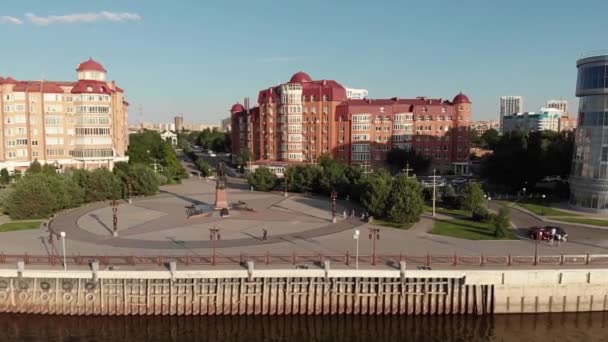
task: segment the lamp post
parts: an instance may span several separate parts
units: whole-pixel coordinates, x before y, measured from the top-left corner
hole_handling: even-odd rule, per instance
[[[433,172],[433,187],[432,206],[432,216],[435,217],[436,215],[436,169],[434,169]]]
[[[210,234],[210,240],[212,244],[213,251],[212,260],[212,265],[214,265],[215,267],[216,261],[216,248],[215,241],[220,240],[220,236],[219,229],[214,226],[213,228],[209,228]]]
[[[331,191],[332,209],[332,223],[336,223],[337,222],[336,215],[336,199],[338,195],[336,191],[334,190]]]
[[[116,200],[112,200],[111,204],[112,208],[113,216],[113,237],[118,237],[118,233],[117,229],[118,219],[117,215],[118,209],[118,204]]]
[[[379,228],[369,228],[369,239],[373,241],[373,246],[372,261],[372,265],[376,266],[376,241],[379,240],[380,235],[379,234]]]
[[[542,240],[543,233],[542,231],[538,231],[536,235],[535,248],[534,260],[534,264],[536,267],[538,260],[538,246],[541,240]]]
[[[523,193],[523,197],[525,198],[526,194],[526,189],[524,186],[522,189]]]
[[[357,228],[357,230],[355,230],[353,237],[356,242],[356,251],[355,264],[355,268],[358,269],[359,255],[359,238],[360,232]]]
[[[64,270],[67,270],[66,254],[65,241],[66,234],[63,230],[62,232],[61,230],[60,235],[62,242],[62,248],[63,260],[63,264]]]
[[[542,197],[541,210],[541,215],[544,216],[545,214],[545,200],[546,196],[547,195],[543,194],[540,196]]]
[[[285,174],[283,175],[284,179],[284,197],[288,197],[288,179],[286,175]]]

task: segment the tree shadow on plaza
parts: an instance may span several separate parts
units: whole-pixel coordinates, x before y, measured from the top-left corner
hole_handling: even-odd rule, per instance
[[[94,219],[102,226],[111,234],[113,233],[111,228],[106,225],[100,218],[98,215],[94,214],[89,214],[90,217]]]
[[[165,190],[160,190],[159,192],[161,193],[168,194],[181,199],[194,205],[207,204],[209,204],[199,200],[189,197],[172,192]]]

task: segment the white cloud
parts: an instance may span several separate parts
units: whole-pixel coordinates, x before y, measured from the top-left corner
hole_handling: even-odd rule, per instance
[[[113,12],[103,11],[96,13],[91,12],[89,13],[78,13],[55,16],[38,16],[32,13],[27,13],[26,16],[30,22],[36,25],[45,26],[53,24],[89,23],[103,21],[119,22],[132,21],[137,21],[141,20],[141,16],[137,13],[121,12]]]
[[[15,17],[9,16],[4,16],[0,17],[0,22],[3,23],[14,24],[19,25],[23,23],[23,21]]]

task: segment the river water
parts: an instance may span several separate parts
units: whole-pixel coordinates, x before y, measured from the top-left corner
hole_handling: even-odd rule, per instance
[[[463,341],[514,341],[577,341],[608,341],[608,313],[577,314],[523,315],[502,315],[491,317],[453,316],[282,316],[229,316],[207,317],[146,316],[142,317],[85,317],[0,314],[0,341],[53,341],[61,342],[92,341],[231,341],[288,341],[292,342],[369,341],[436,341],[440,342]]]

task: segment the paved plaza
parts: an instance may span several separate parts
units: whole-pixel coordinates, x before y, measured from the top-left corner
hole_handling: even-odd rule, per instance
[[[309,253],[340,254],[355,251],[354,230],[361,230],[360,254],[370,254],[373,244],[368,238],[369,224],[356,219],[342,219],[343,210],[359,209],[346,200],[337,200],[339,223],[331,224],[331,204],[328,198],[298,194],[269,193],[250,191],[242,180],[230,179],[228,185],[228,201],[241,209],[231,209],[229,217],[221,218],[216,211],[205,217],[187,218],[185,207],[194,204],[214,204],[215,182],[193,177],[178,185],[163,186],[160,195],[121,203],[118,208],[118,237],[112,237],[112,210],[108,203],[95,204],[72,210],[54,219],[51,224],[52,231],[67,233],[67,254],[98,255],[209,255],[214,245],[218,254],[236,255],[240,253],[259,254],[270,252],[274,254]],[[421,255],[428,253],[436,254],[489,255],[531,255],[534,251],[534,243],[524,237],[518,241],[472,241],[429,234],[434,219],[426,215],[409,230],[380,227],[380,239],[377,243],[378,253]],[[608,230],[564,225],[570,235],[570,241],[558,247],[541,244],[539,250],[540,254],[608,254]],[[49,232],[42,230],[3,232],[0,251],[9,254],[61,254],[59,240],[48,241]],[[531,215],[513,209],[512,221],[517,227],[524,228],[543,223]],[[221,240],[214,242],[209,240],[209,228],[219,228]],[[267,240],[262,240],[263,229],[268,232]]]

